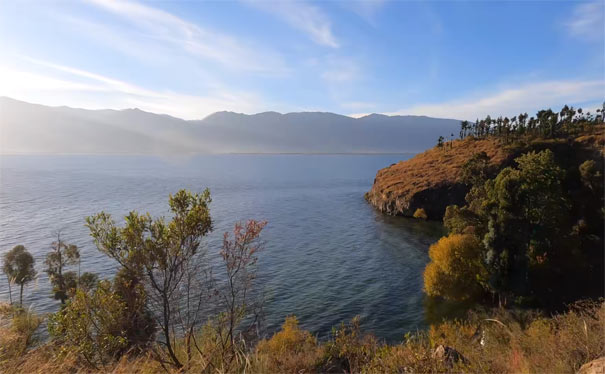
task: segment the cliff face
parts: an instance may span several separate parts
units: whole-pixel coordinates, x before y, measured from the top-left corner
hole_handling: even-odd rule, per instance
[[[462,166],[473,154],[484,151],[490,158],[490,162],[495,168],[499,168],[509,160],[511,152],[506,150],[493,139],[477,140],[469,138],[448,143],[441,149],[436,147],[417,155],[411,159],[394,164],[378,171],[372,188],[365,196],[368,201],[383,213],[394,215],[412,216],[417,208],[423,208],[426,212],[429,219],[439,219],[443,216],[446,206],[453,204],[463,205],[468,188],[459,181]]]

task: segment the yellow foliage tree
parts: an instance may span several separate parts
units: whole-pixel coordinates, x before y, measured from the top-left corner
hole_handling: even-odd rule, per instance
[[[423,219],[425,220],[428,219],[428,216],[426,212],[423,208],[417,208],[413,215],[414,218]]]
[[[427,266],[424,273],[424,285],[426,293],[431,296],[440,296],[452,300],[466,300],[483,292],[482,284],[487,277],[487,272],[481,260],[483,246],[475,236],[464,234],[454,234],[442,238],[430,247],[429,254],[431,261]]]
[[[257,355],[257,368],[259,372],[286,372],[290,373],[311,372],[319,361],[323,355],[323,350],[318,346],[316,338],[307,331],[301,329],[298,325],[298,321],[295,316],[288,316],[280,331],[275,334],[268,340],[263,340],[258,343],[256,351]]]

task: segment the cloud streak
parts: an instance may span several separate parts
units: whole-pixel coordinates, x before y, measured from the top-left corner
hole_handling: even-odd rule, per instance
[[[242,112],[256,111],[265,102],[253,93],[216,89],[203,96],[190,95],[168,91],[151,90],[120,80],[68,66],[56,64],[27,57],[22,59],[43,69],[37,73],[35,69],[23,70],[0,65],[0,96],[6,96],[47,105],[66,105],[89,109],[120,109],[136,107],[149,112],[167,114],[186,119],[200,119],[220,109]]]
[[[377,26],[377,16],[379,12],[383,9],[387,1],[388,0],[361,0],[357,1],[351,1],[339,3],[344,7],[350,10],[355,13],[360,17],[373,26]]]
[[[557,105],[591,103],[600,102],[605,96],[605,80],[569,80],[567,81],[551,81],[528,84],[517,88],[509,88],[479,96],[469,97],[459,100],[417,105],[386,114],[395,115],[423,115],[464,120],[474,120],[488,115],[497,116],[512,116],[524,112],[533,113],[537,110],[550,107],[557,110]]]
[[[295,1],[291,0],[277,1],[261,1],[245,0],[245,2],[250,4],[259,9],[274,15],[292,27],[305,33],[316,43],[323,46],[334,48],[338,48],[340,44],[332,31],[331,23],[329,19],[319,8],[304,1]]]
[[[583,3],[576,6],[571,17],[571,20],[566,25],[571,35],[589,41],[594,41],[603,40],[605,25],[605,4],[601,1],[593,1],[595,2]]]
[[[282,56],[275,52],[259,46],[251,46],[249,41],[245,42],[226,34],[205,29],[163,10],[135,2],[120,0],[86,0],[91,4],[121,17],[150,39],[167,44],[190,55],[206,59],[232,69],[253,72],[257,72],[274,75],[284,74],[287,70]],[[129,29],[128,34],[133,32]]]

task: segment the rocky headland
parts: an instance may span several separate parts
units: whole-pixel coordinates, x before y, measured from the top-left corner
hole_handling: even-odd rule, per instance
[[[423,209],[429,219],[441,220],[446,207],[454,204],[461,205],[465,204],[465,196],[469,189],[460,179],[463,165],[476,153],[485,152],[489,158],[490,168],[494,175],[503,168],[512,164],[515,157],[523,153],[534,150],[538,151],[549,148],[559,157],[564,157],[570,166],[583,157],[596,159],[604,157],[602,152],[604,141],[603,124],[588,133],[583,133],[573,137],[550,139],[537,138],[506,144],[501,139],[494,137],[479,139],[473,137],[447,142],[440,147],[436,146],[407,160],[393,164],[378,171],[371,190],[365,194],[366,200],[382,212],[386,214],[412,217],[417,209]]]

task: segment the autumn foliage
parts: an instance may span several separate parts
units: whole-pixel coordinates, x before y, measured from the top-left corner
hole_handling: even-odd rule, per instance
[[[475,236],[463,234],[454,234],[443,238],[429,248],[429,255],[431,260],[424,273],[425,291],[432,296],[443,296],[450,299],[459,300],[467,299],[482,292],[481,282],[486,278],[486,271],[481,262],[482,245]]]

